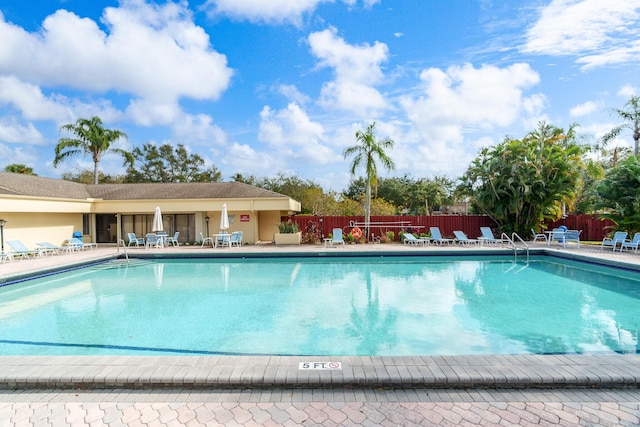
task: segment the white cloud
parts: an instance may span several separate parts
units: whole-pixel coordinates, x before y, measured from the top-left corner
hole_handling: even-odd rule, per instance
[[[18,75],[22,83],[42,87],[62,86],[102,93],[113,91],[132,95],[137,98],[130,107],[142,124],[162,123],[170,119],[172,107],[183,97],[215,100],[228,88],[233,71],[227,67],[226,57],[214,51],[204,30],[196,25],[186,3],[148,4],[140,0],[123,0],[119,8],[106,8],[101,21],[109,32],[102,31],[96,22],[62,9],[47,17],[39,33],[30,33],[5,21],[0,14],[0,38],[3,42],[0,48],[0,76]],[[145,117],[135,110],[137,105],[148,105],[152,101],[165,105]]]
[[[626,63],[637,60],[640,46],[637,40],[640,35],[638,27],[640,23],[640,0],[609,0],[605,2],[600,0],[553,0],[550,4],[540,9],[540,18],[527,31],[525,45],[520,49],[528,53],[557,56],[569,55],[578,57],[577,62],[583,64],[583,69],[587,69],[610,64]]]
[[[545,102],[545,97],[540,94],[524,95],[524,91],[539,83],[539,75],[527,64],[519,63],[503,68],[486,65],[476,68],[469,64],[449,67],[445,70],[434,68],[424,70],[420,77],[422,81],[421,94],[415,97],[407,96],[401,98],[400,103],[413,125],[413,131],[406,136],[417,155],[408,156],[406,160],[410,166],[418,159],[436,172],[451,173],[460,166],[451,164],[467,164],[474,154],[470,153],[468,148],[469,144],[465,137],[471,131],[477,134],[476,139],[485,143],[481,133],[510,127],[519,121],[526,120],[528,115],[535,116],[539,115]]]
[[[595,102],[591,101],[586,102],[575,106],[575,107],[571,108],[569,112],[572,117],[579,117],[589,115],[597,110],[598,106]]]
[[[271,0],[267,1],[263,0],[207,0],[204,7],[211,16],[222,15],[239,20],[246,20],[257,23],[277,24],[290,23],[296,26],[301,26],[304,17],[314,12],[319,4],[333,2],[333,0]],[[366,8],[370,8],[381,0],[363,0],[363,3]],[[359,0],[343,0],[344,3],[351,7],[357,4]]]
[[[388,106],[382,94],[374,86],[382,81],[384,75],[380,64],[388,60],[388,49],[386,44],[377,42],[372,46],[368,44],[358,46],[350,45],[338,36],[335,27],[320,32],[312,33],[308,38],[312,53],[320,60],[319,66],[333,68],[336,79],[323,85],[321,93],[321,104],[328,109],[339,109],[349,111],[362,117],[376,116]]]
[[[271,171],[276,170],[282,166],[282,160],[272,153],[260,152],[248,145],[235,142],[229,146],[226,157],[232,160],[233,173],[239,173],[252,175],[256,174],[256,170],[267,171]]]
[[[44,138],[32,123],[24,124],[20,123],[16,117],[4,116],[0,118],[0,142],[10,143],[33,144],[40,144],[44,142]],[[9,157],[4,158],[8,159]]]
[[[273,110],[266,105],[260,113],[261,120],[258,139],[267,143],[280,155],[293,160],[300,160],[318,163],[331,162],[331,151],[324,145],[324,129],[319,123],[313,122],[303,110],[296,103],[290,103],[285,110]]]
[[[299,91],[295,85],[283,85],[285,84],[277,86],[277,92],[284,96],[289,100],[294,102],[298,104],[306,104],[311,101],[310,97]]]
[[[633,86],[629,84],[626,85],[622,86],[617,93],[620,96],[628,99],[632,96],[634,96],[640,92]]]

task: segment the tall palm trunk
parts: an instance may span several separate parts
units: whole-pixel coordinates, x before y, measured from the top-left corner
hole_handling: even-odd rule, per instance
[[[371,186],[369,180],[366,187],[365,206],[365,233],[364,231],[365,238],[368,242],[370,236],[369,232],[370,224],[371,202]]]

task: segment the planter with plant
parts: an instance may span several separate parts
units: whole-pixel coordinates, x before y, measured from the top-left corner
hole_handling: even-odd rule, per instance
[[[278,230],[280,232],[274,234],[274,242],[276,245],[297,244],[299,245],[301,242],[301,236],[302,234],[299,230],[298,224],[292,221],[288,221],[278,224]]]

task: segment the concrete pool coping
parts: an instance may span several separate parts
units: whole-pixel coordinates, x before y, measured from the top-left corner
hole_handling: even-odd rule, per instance
[[[461,389],[486,388],[638,388],[640,384],[640,354],[569,354],[565,355],[518,355],[375,357],[223,356],[0,356],[0,389],[221,389],[266,388],[455,388]],[[274,246],[226,249],[203,249],[199,247],[164,249],[155,252],[140,250],[148,256],[200,256],[208,252],[220,256],[277,256],[319,253],[376,256],[415,254],[429,255],[472,254],[468,248],[408,248],[404,245],[364,245],[356,251],[303,245],[295,250]],[[47,274],[60,269],[73,268],[87,263],[111,259],[123,255],[112,247],[68,255],[53,256],[0,265],[0,283],[37,274]],[[640,268],[640,256],[629,253],[619,254],[598,251],[594,248],[566,249],[536,247],[534,252],[622,267],[636,270]],[[505,249],[487,247],[479,249],[478,253],[503,254]],[[301,369],[300,363],[319,363],[314,369]],[[329,369],[329,362],[337,363],[341,369]]]

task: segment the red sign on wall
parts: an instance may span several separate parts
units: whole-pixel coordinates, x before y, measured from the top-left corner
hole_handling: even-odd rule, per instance
[[[249,222],[250,220],[250,215],[248,214],[241,214],[240,217],[240,221],[243,222]]]

